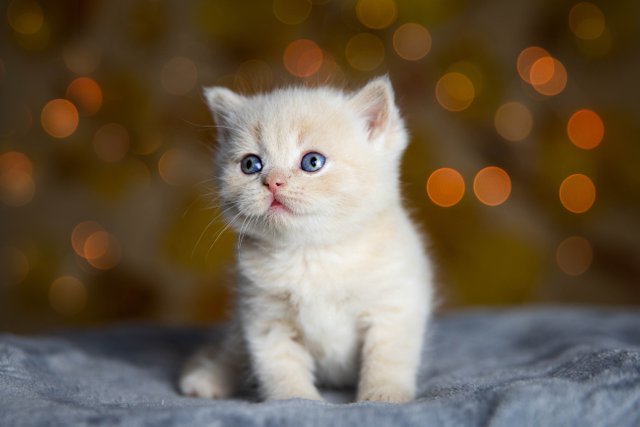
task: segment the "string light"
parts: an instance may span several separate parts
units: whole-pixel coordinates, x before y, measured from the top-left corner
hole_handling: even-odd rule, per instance
[[[406,23],[397,28],[393,35],[393,45],[396,52],[401,58],[414,61],[421,59],[427,55],[431,48],[432,40],[429,31],[424,27],[415,23]]]
[[[76,131],[79,121],[79,116],[76,107],[69,101],[65,99],[55,99],[48,102],[43,109],[41,113],[41,124],[46,133],[55,138],[62,139],[70,136]]]
[[[593,259],[593,250],[591,245],[588,240],[580,236],[571,236],[562,241],[558,246],[556,250],[556,261],[559,268],[566,274],[572,276],[577,276],[586,272],[591,266]]]
[[[440,168],[431,173],[427,181],[426,188],[427,194],[433,203],[441,207],[450,207],[456,205],[463,197],[465,190],[465,186],[464,181],[460,173],[454,169],[450,168]]]
[[[475,88],[472,82],[466,75],[459,72],[449,72],[440,78],[436,85],[436,98],[440,105],[448,111],[457,112],[463,111],[471,105],[475,98]]]
[[[511,141],[521,141],[528,137],[532,129],[533,123],[533,118],[529,109],[521,103],[517,102],[507,102],[499,107],[496,112],[494,118],[494,123],[497,133],[505,139]]]
[[[560,186],[559,193],[560,200],[563,206],[570,212],[578,214],[586,212],[591,208],[595,201],[596,197],[596,189],[590,178],[582,174],[573,174],[563,180]]]
[[[302,78],[311,76],[318,72],[323,62],[323,52],[316,43],[311,40],[305,39],[300,39],[292,42],[285,49],[283,58],[285,69],[294,76]]]
[[[605,130],[603,121],[598,114],[591,110],[587,109],[582,109],[572,114],[567,124],[567,133],[571,142],[578,147],[587,150],[595,149],[601,142],[604,136]]]
[[[352,67],[361,71],[371,71],[378,67],[383,62],[385,54],[384,45],[380,38],[370,33],[361,33],[352,37],[348,42],[346,46],[345,52],[347,60]]]
[[[511,190],[511,181],[507,172],[498,167],[492,166],[484,168],[477,173],[474,179],[473,186],[474,192],[479,201],[489,206],[497,206],[505,202],[509,197]]]

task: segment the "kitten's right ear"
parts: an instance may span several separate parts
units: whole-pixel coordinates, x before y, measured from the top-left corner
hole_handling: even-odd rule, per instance
[[[203,91],[204,96],[218,126],[226,126],[231,127],[231,121],[233,117],[242,106],[247,99],[243,96],[239,95],[228,89],[223,87],[206,87]]]

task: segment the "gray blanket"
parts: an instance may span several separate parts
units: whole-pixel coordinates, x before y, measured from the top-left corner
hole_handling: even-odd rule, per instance
[[[222,401],[189,398],[178,395],[175,385],[180,364],[194,348],[207,341],[219,339],[220,329],[198,330],[136,325],[35,337],[0,335],[0,426],[35,425],[227,426],[393,426],[416,425],[443,426],[640,426],[640,312],[597,309],[531,308],[518,310],[461,312],[438,317],[434,323],[429,347],[424,352],[424,367],[419,378],[419,398],[412,403],[401,405],[373,403],[330,403],[296,400],[261,403],[252,400],[251,396]],[[348,401],[354,391],[325,391],[331,402]]]

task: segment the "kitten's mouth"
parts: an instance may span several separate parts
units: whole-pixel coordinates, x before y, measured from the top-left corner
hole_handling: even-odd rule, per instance
[[[277,198],[274,197],[270,205],[269,210],[270,211],[276,212],[291,213],[291,210],[277,199]]]

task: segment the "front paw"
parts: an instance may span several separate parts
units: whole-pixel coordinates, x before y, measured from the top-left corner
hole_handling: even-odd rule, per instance
[[[382,384],[378,384],[361,387],[358,392],[357,401],[373,401],[393,403],[405,403],[414,399],[414,391],[404,386],[391,383],[386,383]]]
[[[232,393],[231,387],[221,378],[215,377],[209,369],[199,368],[184,373],[180,379],[179,387],[182,394],[193,397],[199,397],[213,399],[221,399],[229,397]]]

